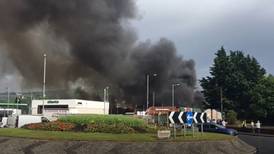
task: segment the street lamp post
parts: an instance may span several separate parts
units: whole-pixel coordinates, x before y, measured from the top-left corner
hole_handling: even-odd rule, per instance
[[[146,80],[147,84],[147,100],[146,109],[148,109],[149,103],[149,76],[150,78],[149,74],[147,74],[146,78],[147,82]]]
[[[155,91],[153,91],[153,108],[155,105]]]
[[[174,92],[175,94],[175,86],[180,86],[180,84],[176,83],[177,84],[172,84],[172,106],[174,109],[174,105],[175,99],[174,101],[175,97],[174,94],[175,96]]]
[[[149,85],[150,87],[149,83],[150,79],[150,74],[148,74],[146,75],[147,89],[147,102],[146,106],[147,104],[146,109],[148,109],[149,105]],[[156,77],[157,75],[158,74],[154,73],[153,76]]]
[[[43,97],[42,112],[43,117],[44,115],[44,108],[46,93],[45,95],[45,90],[46,86],[45,88],[46,84],[46,54],[42,55],[44,56],[44,62],[43,77]]]
[[[29,114],[32,114],[32,109],[31,111],[32,107],[32,103],[33,97],[32,90],[31,88],[30,95],[30,99],[29,110]]]
[[[105,103],[108,102],[109,102],[109,97],[108,99],[109,95],[108,92],[109,88],[108,85],[105,89],[104,87],[104,115],[105,113],[105,109],[106,111],[105,107]]]
[[[17,95],[16,98],[16,108],[18,111],[18,105],[20,97],[19,99],[19,97],[21,96]]]
[[[9,109],[10,96],[9,91],[9,87],[7,87],[8,99],[8,107]]]
[[[174,106],[175,102],[174,104],[175,100],[174,102],[175,95],[174,97],[175,93],[175,88],[176,86],[180,86],[180,84],[178,83],[174,83],[176,84],[172,84],[172,109],[174,109],[175,104]],[[176,137],[176,132],[175,123],[173,126],[173,133],[175,139]]]
[[[221,114],[222,120],[224,120],[223,117],[224,119],[223,114],[223,91],[221,86],[220,89],[220,96],[221,110]]]
[[[105,113],[105,109],[106,97],[106,88],[104,88],[104,115]]]

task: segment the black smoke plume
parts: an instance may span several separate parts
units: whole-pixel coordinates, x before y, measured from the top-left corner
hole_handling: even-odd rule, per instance
[[[176,105],[191,105],[195,97],[194,88],[196,83],[195,66],[194,61],[190,60],[183,60],[183,58],[177,55],[175,46],[172,42],[166,39],[160,39],[157,43],[153,44],[149,41],[140,43],[137,42],[137,36],[130,24],[130,20],[136,19],[137,11],[134,0],[0,0],[0,44],[1,50],[0,54],[10,60],[23,79],[22,87],[42,87],[43,52],[47,54],[47,88],[65,89],[69,90],[73,89],[77,91],[79,95],[78,97],[82,97],[94,99],[98,96],[102,97],[102,89],[107,86],[110,86],[110,94],[114,102],[123,102],[129,106],[144,105],[146,101],[146,74],[158,73],[158,76],[150,79],[151,92],[155,90],[156,98],[156,104],[171,105],[171,83],[180,83],[181,87],[176,87]]]

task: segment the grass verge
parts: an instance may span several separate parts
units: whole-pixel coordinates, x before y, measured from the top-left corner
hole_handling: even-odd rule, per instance
[[[159,141],[156,136],[156,134],[143,134],[139,133],[133,134],[121,134],[99,133],[93,133],[71,132],[51,131],[29,130],[17,128],[2,128],[4,129],[0,129],[0,136],[9,137],[31,138],[33,139],[52,140],[73,140],[80,141],[78,140],[85,141],[105,141],[126,142],[152,142]],[[205,133],[202,135],[198,132],[193,138],[192,135],[188,134],[186,136],[178,135],[176,139],[174,140],[170,139],[164,141],[173,141],[177,142],[186,141],[205,141],[226,140],[232,140],[234,137],[226,135],[210,133]]]

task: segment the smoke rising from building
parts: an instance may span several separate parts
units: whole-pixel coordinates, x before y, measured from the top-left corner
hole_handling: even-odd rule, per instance
[[[182,86],[176,88],[176,104],[186,105],[190,105],[193,101],[195,93],[193,91],[196,83],[195,64],[193,60],[183,60],[183,58],[177,55],[176,49],[173,43],[167,39],[163,38],[154,44],[149,41],[139,43],[134,29],[130,24],[130,20],[134,20],[138,14],[135,4],[135,0],[0,0],[0,36],[1,56],[5,56],[13,64],[15,68],[23,78],[22,86],[27,87],[42,87],[43,59],[43,53],[47,53],[47,87],[54,88],[73,89],[80,92],[82,97],[88,97],[93,98],[98,97],[104,87],[110,86],[113,101],[120,102],[124,102],[129,105],[141,105],[145,104],[146,84],[146,74],[158,73],[157,77],[151,79],[151,91],[156,91],[156,103],[167,105],[171,103],[171,83],[181,83]]]

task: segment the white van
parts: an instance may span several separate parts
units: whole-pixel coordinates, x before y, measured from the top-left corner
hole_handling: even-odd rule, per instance
[[[27,124],[36,123],[46,122],[48,121],[47,118],[46,118],[42,116],[26,115],[19,115],[17,121],[18,119],[17,127],[20,128],[25,125]]]
[[[19,115],[17,116],[9,116],[7,122],[7,127],[12,128],[20,128],[25,125],[28,124],[34,123],[49,122],[48,118],[42,116],[34,115]]]

